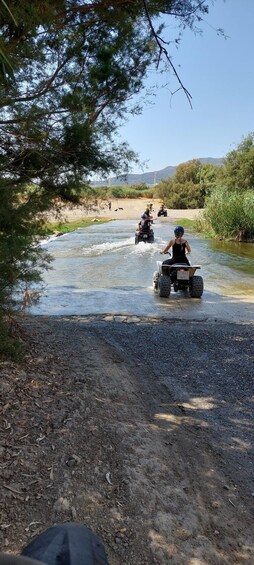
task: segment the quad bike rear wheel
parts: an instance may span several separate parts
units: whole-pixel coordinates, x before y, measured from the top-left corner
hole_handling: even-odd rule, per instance
[[[170,276],[162,275],[161,275],[158,280],[158,282],[159,296],[162,297],[168,298],[170,296],[171,288],[171,280]]]
[[[194,275],[190,281],[190,283],[189,292],[191,297],[194,298],[199,298],[202,296],[204,288],[203,279],[201,276],[197,275],[195,277]]]
[[[155,270],[153,277],[153,287],[154,291],[158,291],[158,287],[159,273],[156,271]]]

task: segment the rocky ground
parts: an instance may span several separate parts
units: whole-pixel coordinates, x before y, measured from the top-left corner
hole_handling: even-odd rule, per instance
[[[252,324],[170,319],[142,318],[111,315],[83,317],[24,317],[20,322],[20,330],[27,347],[26,357],[21,365],[2,361],[0,387],[1,397],[0,462],[1,488],[0,511],[0,532],[1,546],[4,551],[18,553],[25,544],[49,525],[70,520],[84,523],[102,538],[111,565],[173,564],[178,565],[250,565],[254,563],[253,509],[254,493],[253,450],[253,418],[254,414],[253,371],[254,328]]]

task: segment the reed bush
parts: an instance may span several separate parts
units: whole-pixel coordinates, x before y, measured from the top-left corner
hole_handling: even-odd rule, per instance
[[[250,190],[244,192],[230,191],[224,187],[216,187],[211,194],[206,200],[206,204],[204,212],[204,220],[206,225],[210,225],[215,235],[227,239],[241,238],[244,233],[246,238],[250,238],[254,237],[254,192]]]

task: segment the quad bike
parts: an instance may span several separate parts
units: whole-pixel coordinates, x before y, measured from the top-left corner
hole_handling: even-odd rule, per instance
[[[162,206],[159,210],[157,214],[157,218],[158,217],[162,216],[167,217],[167,210]]]
[[[202,296],[204,287],[203,283],[203,279],[200,275],[195,275],[196,270],[200,269],[200,265],[189,265],[185,263],[178,263],[170,265],[163,265],[163,261],[157,261],[157,270],[154,274],[153,281],[153,285],[154,291],[158,293],[160,297],[169,298],[171,291],[171,287],[173,287],[174,291],[189,291],[190,298],[199,298]]]
[[[139,242],[152,243],[154,242],[154,231],[149,226],[149,229],[143,230],[142,231],[142,227],[141,227],[137,229],[135,233],[135,244],[138,244]]]

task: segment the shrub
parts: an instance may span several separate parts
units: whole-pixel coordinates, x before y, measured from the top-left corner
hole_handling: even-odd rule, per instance
[[[134,199],[138,198],[142,198],[144,195],[144,193],[134,188],[130,187],[129,189],[127,188],[126,187],[125,198],[134,198]]]
[[[125,194],[124,188],[120,186],[115,186],[111,188],[110,193],[111,191],[111,196],[115,198],[124,198]]]
[[[241,192],[231,191],[224,187],[216,187],[206,201],[206,206],[204,214],[204,218],[211,226],[215,234],[223,238],[230,239],[240,237],[243,232],[248,237],[254,237],[254,195],[252,191]]]
[[[19,336],[13,336],[12,331],[11,322],[8,323],[4,317],[0,316],[0,359],[10,358],[16,361],[20,360],[24,351],[24,344],[20,341]]]

